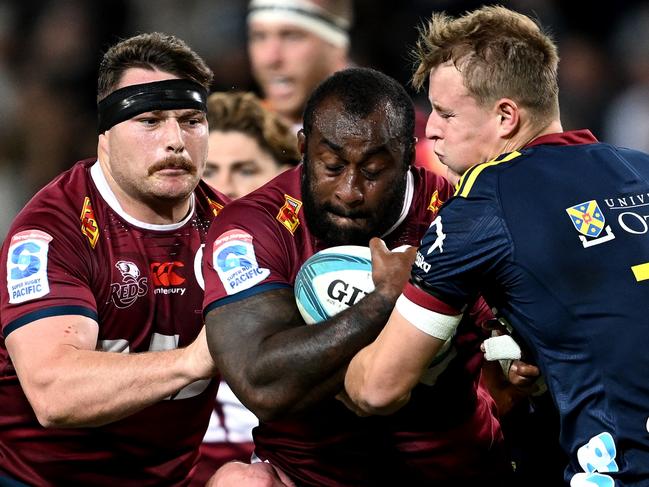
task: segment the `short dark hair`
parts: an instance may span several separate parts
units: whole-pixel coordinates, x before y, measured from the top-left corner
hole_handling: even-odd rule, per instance
[[[97,101],[100,101],[114,91],[126,70],[132,68],[156,69],[174,74],[180,78],[194,81],[202,85],[208,92],[213,78],[213,73],[202,58],[197,54],[182,40],[172,35],[157,32],[140,34],[121,41],[109,48],[102,58],[98,72]]]
[[[311,132],[315,113],[325,99],[333,98],[340,101],[345,111],[360,118],[364,118],[373,113],[379,108],[390,105],[394,108],[396,117],[394,123],[398,126],[394,127],[398,135],[405,138],[408,150],[414,143],[414,137],[415,115],[413,102],[403,86],[396,80],[376,70],[369,68],[349,68],[335,73],[323,81],[312,93],[306,103],[303,118],[303,133],[308,137]]]

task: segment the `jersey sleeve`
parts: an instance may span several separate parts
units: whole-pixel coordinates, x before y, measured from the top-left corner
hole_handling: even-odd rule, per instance
[[[482,198],[471,198],[455,197],[444,206],[425,234],[417,254],[410,281],[405,288],[398,307],[403,316],[423,331],[443,339],[447,339],[469,304],[474,303],[499,271],[501,262],[511,256],[511,241],[503,220],[494,204]]]
[[[90,288],[91,268],[83,250],[85,243],[82,239],[74,237],[82,233],[76,228],[72,229],[65,226],[66,218],[56,212],[45,217],[42,212],[34,214],[29,218],[22,218],[11,228],[3,245],[1,257],[4,264],[0,269],[2,280],[7,284],[0,290],[0,309],[3,333],[5,337],[14,330],[30,322],[46,317],[69,314],[84,315],[97,321],[97,310],[96,301]]]
[[[204,315],[217,306],[242,299],[246,297],[272,288],[291,287],[289,267],[289,244],[278,230],[275,219],[262,208],[237,201],[225,207],[212,224],[208,234],[203,259],[203,270],[205,281],[205,296],[203,304]]]

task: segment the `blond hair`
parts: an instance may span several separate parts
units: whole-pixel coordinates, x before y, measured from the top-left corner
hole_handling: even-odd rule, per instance
[[[246,92],[215,92],[209,96],[207,103],[208,109],[208,120],[210,132],[216,130],[226,132],[231,131],[244,133],[256,140],[260,147],[271,155],[278,165],[297,165],[300,160],[300,155],[297,149],[297,137],[285,123],[279,119],[277,115],[263,107],[260,100],[254,93]]]
[[[535,123],[545,123],[557,118],[559,114],[557,73],[559,60],[557,48],[550,36],[531,18],[501,6],[486,6],[454,19],[444,13],[434,13],[427,26],[422,28],[414,53],[418,65],[412,79],[413,86],[421,89],[431,70],[445,63],[452,63],[462,74],[465,87],[481,106],[486,106],[501,98],[510,98],[528,110]]]

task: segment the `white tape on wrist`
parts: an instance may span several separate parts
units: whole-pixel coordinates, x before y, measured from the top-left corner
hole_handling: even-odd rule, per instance
[[[485,357],[487,361],[502,360],[517,360],[521,358],[521,350],[517,343],[513,339],[510,335],[502,335],[487,339],[483,342],[485,350]]]

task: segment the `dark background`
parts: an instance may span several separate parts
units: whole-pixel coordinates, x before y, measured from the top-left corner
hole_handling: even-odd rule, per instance
[[[214,90],[257,90],[250,76],[245,45],[246,0],[0,0],[0,209],[0,239],[4,237],[8,222],[29,197],[56,174],[72,165],[76,160],[96,155],[95,108],[96,68],[103,51],[118,39],[142,32],[156,30],[175,34],[187,41],[208,63],[215,72]],[[559,44],[561,105],[564,129],[590,128],[600,139],[649,150],[649,2],[627,1],[604,4],[597,2],[534,0],[497,2],[538,18]],[[382,70],[407,86],[413,67],[409,54],[417,36],[417,28],[437,9],[456,15],[490,2],[438,0],[406,0],[388,1],[356,0],[355,21],[352,33],[352,59],[354,63]],[[416,94],[408,87],[416,102],[426,110],[425,94]]]

